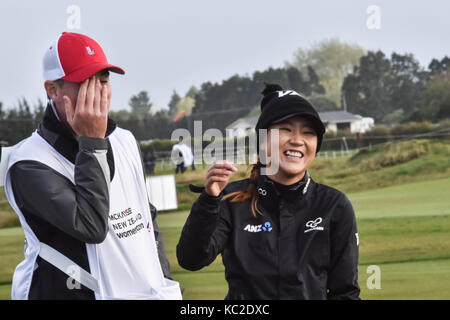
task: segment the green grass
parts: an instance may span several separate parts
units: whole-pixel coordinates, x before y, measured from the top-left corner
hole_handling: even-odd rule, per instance
[[[413,216],[446,215],[450,215],[450,178],[445,178],[405,184],[396,186],[349,194],[349,197],[359,218],[373,218],[390,217]]]
[[[362,298],[371,299],[450,299],[449,279],[450,275],[450,197],[435,197],[436,192],[442,191],[444,187],[450,185],[450,179],[445,178],[357,193],[349,194],[356,210],[360,240],[360,259],[359,274]],[[173,277],[185,288],[184,299],[223,299],[227,291],[227,285],[224,276],[224,268],[220,257],[208,267],[196,272],[190,272],[183,269],[177,264],[175,250],[181,230],[189,211],[159,214],[158,222],[162,230],[165,244],[171,267]],[[21,228],[0,229],[0,298],[7,300],[10,296],[10,283],[13,269],[23,258],[23,233]],[[367,265],[377,264],[381,269],[381,290],[369,290],[366,285],[367,275]],[[392,206],[396,203],[397,199],[401,200],[397,205],[395,213],[389,214]],[[434,210],[423,210],[430,206]],[[417,190],[421,190],[419,195]]]
[[[16,266],[22,261],[24,257],[23,253],[24,237],[22,228],[18,227],[13,228],[1,229],[0,230],[0,299],[10,299],[10,284],[12,280],[12,275]]]
[[[430,260],[410,262],[386,264],[379,264],[380,269],[381,289],[368,289],[366,284],[367,278],[371,275],[367,273],[367,265],[359,265],[359,283],[361,287],[361,299],[374,299],[419,300],[428,300],[433,299],[442,300],[446,300],[450,299],[450,259],[444,260]]]
[[[344,157],[336,159],[317,160],[313,162],[310,168],[311,175],[315,181],[334,187],[346,193],[352,193],[371,190],[413,182],[418,182],[446,177],[450,177],[450,141],[416,140],[397,143],[390,143],[371,150],[363,150],[351,157]]]
[[[361,293],[360,297],[363,299],[382,300],[409,300],[418,299],[422,300],[431,299],[449,300],[450,296],[450,259],[444,260],[431,260],[383,264],[377,264],[380,268],[381,289],[368,289],[366,282],[371,274],[366,272],[369,265],[359,265],[359,282],[361,289]],[[184,299],[202,300],[207,299],[215,299],[219,300],[224,299],[228,291],[223,271],[210,272],[198,271],[189,273],[175,273],[174,276],[185,288]]]
[[[360,244],[360,256],[359,277],[361,289],[361,297],[365,299],[450,299],[450,280],[450,198],[441,196],[446,186],[450,186],[450,178],[445,178],[349,194],[357,215]],[[175,249],[181,229],[188,215],[187,211],[178,213],[161,214],[157,220],[162,228],[173,275],[185,288],[184,299],[223,299],[227,291],[227,285],[224,276],[224,270],[220,257],[208,267],[196,272],[190,272],[182,269],[176,262]],[[369,290],[366,285],[367,266],[377,264],[381,269],[381,290]]]
[[[425,217],[412,217],[392,218],[366,219],[358,220],[358,229],[360,241],[360,264],[377,264],[431,260],[450,259],[450,216],[429,216]]]

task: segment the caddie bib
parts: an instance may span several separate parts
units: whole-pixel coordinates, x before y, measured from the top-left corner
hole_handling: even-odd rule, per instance
[[[181,294],[178,282],[164,278],[158,255],[157,245],[154,234],[150,209],[140,156],[135,139],[129,131],[117,127],[109,137],[114,158],[115,174],[110,184],[110,208],[108,220],[109,229],[105,240],[99,244],[86,244],[88,258],[91,274],[98,282],[99,291],[95,293],[96,299],[181,299]],[[13,279],[12,297],[19,299],[27,299],[29,289],[39,250],[40,242],[30,228],[15,201],[9,174],[9,170],[14,163],[25,160],[32,160],[41,162],[62,174],[74,184],[74,165],[60,154],[38,134],[35,132],[10,155],[6,177],[5,189],[9,202],[18,215],[24,230],[28,245],[25,251],[25,260],[17,266]]]

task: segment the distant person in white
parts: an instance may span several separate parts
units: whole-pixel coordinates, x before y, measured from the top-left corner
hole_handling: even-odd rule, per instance
[[[172,147],[172,160],[175,166],[175,173],[184,173],[189,166],[192,166],[192,169],[195,170],[194,161],[194,157],[191,148],[187,145],[183,143],[183,137],[179,137],[179,142]]]

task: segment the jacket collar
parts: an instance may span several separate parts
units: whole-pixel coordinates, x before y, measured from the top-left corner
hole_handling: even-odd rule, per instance
[[[258,197],[265,208],[271,209],[278,205],[280,198],[285,198],[291,200],[295,200],[307,195],[311,185],[312,180],[308,171],[307,171],[303,179],[298,182],[292,186],[285,192],[284,191],[282,195],[276,185],[276,183],[264,175],[260,175],[255,183],[256,189],[258,193]]]
[[[44,114],[42,122],[39,125],[37,130],[38,134],[42,137],[57,151],[72,163],[75,163],[76,156],[79,151],[78,142],[68,127],[59,121],[54,112],[50,103],[48,104]],[[117,125],[113,120],[109,119],[108,120],[106,135],[108,137],[115,129]],[[108,162],[111,168],[111,162],[113,165],[112,150],[108,140]]]

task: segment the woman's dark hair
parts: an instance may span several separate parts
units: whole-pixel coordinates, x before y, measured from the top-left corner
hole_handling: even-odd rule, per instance
[[[249,168],[250,174],[249,179],[249,183],[246,189],[230,193],[226,195],[221,199],[225,200],[231,198],[230,202],[243,202],[250,199],[250,205],[253,216],[256,218],[257,214],[262,214],[258,207],[258,200],[256,186],[257,181],[260,175],[260,169],[262,165],[258,157],[257,163],[250,166]],[[261,102],[261,110],[272,99],[275,92],[283,90],[282,87],[277,84],[271,84],[265,83],[265,89],[260,93],[264,96]],[[257,143],[259,144],[259,139]]]
[[[256,184],[258,179],[260,175],[260,168],[263,166],[259,160],[256,164],[254,164],[249,167],[250,173],[249,179],[249,183],[246,189],[244,190],[233,192],[226,195],[221,199],[224,200],[231,198],[230,202],[243,202],[250,199],[251,205],[251,210],[254,217],[258,215],[263,213],[258,209],[257,202],[258,198],[257,195]]]

